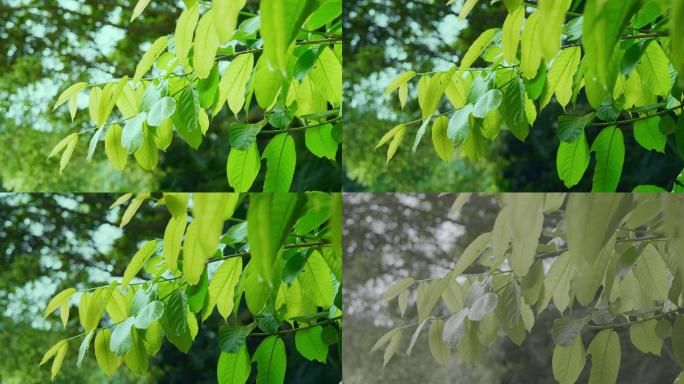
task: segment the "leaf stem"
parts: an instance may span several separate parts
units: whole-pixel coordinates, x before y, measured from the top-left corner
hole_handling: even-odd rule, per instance
[[[318,242],[313,242],[293,244],[287,244],[282,247],[285,249],[306,248],[331,245],[328,241],[316,241]],[[240,252],[223,256],[219,258],[215,258],[209,259],[206,263],[210,263],[237,257],[242,257],[251,255],[251,251],[243,251],[245,252]]]
[[[269,333],[257,332],[252,333],[248,336],[252,336],[265,337],[275,335],[282,335],[286,334],[295,333],[299,331],[334,322],[342,319],[342,315],[336,317],[324,320],[320,322],[297,328],[293,328],[284,330],[280,330],[273,334]]]

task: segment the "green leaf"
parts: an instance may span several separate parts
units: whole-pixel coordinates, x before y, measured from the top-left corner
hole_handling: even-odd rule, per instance
[[[219,328],[219,343],[221,351],[229,353],[235,353],[245,346],[247,336],[255,329],[257,323],[252,323],[245,326],[223,326]]]
[[[216,304],[219,312],[225,320],[232,313],[234,305],[234,292],[242,272],[242,260],[240,257],[225,260],[217,270],[213,276],[209,285],[209,304],[207,308],[210,312]]]
[[[647,84],[647,89],[654,94],[660,96],[667,96],[670,92],[672,85],[670,75],[669,66],[670,62],[657,41],[654,40],[649,43],[641,57],[639,64],[637,64],[637,70],[642,80],[643,84]]]
[[[303,271],[298,275],[298,279],[302,287],[311,297],[315,305],[325,308],[332,306],[335,292],[331,276],[331,270],[319,252],[315,251],[309,257],[304,265]]]
[[[469,309],[468,308],[464,308],[449,317],[444,325],[442,336],[442,340],[450,345],[454,345],[458,343],[462,336],[462,330],[464,326],[464,322],[467,318]]]
[[[308,149],[315,155],[320,158],[327,158],[334,161],[335,160],[338,147],[338,143],[333,139],[332,134],[333,126],[330,124],[322,124],[322,125],[309,128],[305,130],[305,143]]]
[[[182,12],[177,22],[175,30],[175,45],[176,55],[178,58],[178,62],[182,65],[187,65],[187,59],[192,43],[195,28],[199,18],[199,3],[195,3]]]
[[[398,88],[403,85],[407,84],[408,81],[415,77],[416,73],[415,71],[408,71],[398,75],[387,87],[384,92],[385,96],[389,95],[392,91]]]
[[[178,216],[172,217],[169,221],[165,229],[163,241],[163,252],[166,265],[170,271],[174,272],[178,269],[177,264],[178,256],[180,252],[183,236],[184,235],[187,223],[187,215],[184,208],[183,210],[183,214]]]
[[[256,138],[260,131],[268,123],[265,119],[255,123],[250,124],[244,123],[231,123],[229,130],[229,138],[232,149],[247,150],[256,143]]]
[[[155,141],[154,130],[150,127],[144,125],[143,132],[143,143],[134,154],[136,160],[141,167],[146,170],[153,170],[156,166],[158,162],[158,153]]]
[[[143,124],[146,120],[147,116],[146,112],[142,112],[126,122],[121,134],[121,145],[131,153],[139,149],[144,144],[144,137]]]
[[[531,79],[535,78],[537,72],[542,58],[542,52],[539,48],[541,44],[542,38],[543,26],[547,21],[540,23],[541,13],[540,11],[534,11],[528,18],[525,24],[521,44],[521,57],[520,68],[523,74],[527,79]]]
[[[596,152],[596,166],[593,178],[592,192],[614,192],[617,188],[622,173],[625,151],[623,135],[620,129],[616,127],[610,127],[602,129],[592,145],[591,152]]]
[[[432,355],[437,362],[441,365],[445,365],[448,363],[450,356],[450,350],[447,344],[443,341],[442,336],[444,325],[444,321],[441,319],[435,319],[431,324],[429,330],[429,347]]]
[[[111,337],[111,332],[107,329],[101,329],[98,333],[95,339],[94,347],[96,359],[100,367],[110,378],[116,371],[118,369],[119,363],[116,356],[109,348]]]
[[[261,159],[256,142],[246,150],[242,150],[232,149],[229,154],[226,169],[228,180],[228,184],[237,192],[246,192],[250,190],[261,168]]]
[[[235,1],[227,0],[212,0],[212,7],[216,20],[220,20],[223,22],[214,23],[217,34],[219,39],[219,43],[223,45],[229,41],[233,36],[241,9],[245,6],[247,0],[239,0]]]
[[[311,14],[309,18],[306,23],[308,30],[315,30],[322,27],[327,24],[331,22],[342,14],[342,1],[334,1],[323,2],[319,8]]]
[[[163,314],[164,310],[164,306],[163,302],[157,300],[151,302],[143,307],[139,313],[135,317],[135,327],[139,329],[147,329],[153,321],[155,321],[161,318]]]
[[[91,341],[95,331],[95,329],[93,329],[88,332],[85,336],[79,348],[79,352],[77,360],[77,367],[80,368],[84,357],[90,345],[90,341]]]
[[[177,101],[177,107],[172,120],[179,134],[193,149],[197,149],[202,141],[202,133],[199,126],[199,103],[197,91],[191,85],[183,89],[179,95]]]
[[[571,0],[540,0],[538,6],[540,17],[543,22],[540,26],[540,36],[544,36],[539,41],[541,47],[541,51],[544,57],[548,60],[552,59],[556,55],[560,48],[561,36],[565,20],[566,13],[569,9],[572,2]]]
[[[248,229],[248,243],[252,252],[251,260],[255,265],[258,275],[264,279],[267,286],[271,287],[281,278],[278,264],[282,261],[278,258],[278,254],[294,224],[301,214],[304,202],[299,194],[258,194],[252,195],[247,215]]]
[[[168,40],[168,36],[161,36],[153,43],[143,56],[137,65],[134,77],[132,82],[136,83],[141,80],[146,73],[150,70],[154,62],[164,50],[167,46]]]
[[[198,78],[203,79],[209,77],[214,63],[216,53],[219,43],[219,39],[214,26],[214,11],[210,8],[200,19],[197,26],[193,46],[193,65]]]
[[[131,330],[135,322],[135,317],[129,317],[129,318],[115,326],[111,336],[110,344],[109,345],[110,351],[114,353],[118,356],[122,356],[130,350],[132,346],[132,341]]]
[[[649,150],[653,150],[657,152],[664,153],[665,151],[665,146],[667,142],[667,137],[660,129],[661,118],[658,115],[644,120],[639,120],[634,123],[634,136],[637,142],[644,148]]]
[[[264,150],[262,157],[267,163],[267,167],[264,184],[264,192],[288,192],[291,186],[294,174],[296,163],[296,151],[294,141],[292,137],[286,133],[281,133],[272,138]]]
[[[131,260],[126,269],[123,276],[121,284],[122,284],[122,288],[125,288],[131,280],[135,277],[155,251],[156,250],[157,242],[156,240],[150,240],[143,244]]]
[[[260,80],[253,82],[254,92],[258,105],[262,108],[266,110],[272,107],[281,88],[280,74],[272,70],[269,66],[266,56],[261,55],[257,61],[253,77]]]
[[[144,10],[148,5],[150,2],[150,0],[138,0],[133,10],[133,12],[130,20],[131,22],[135,20]]]
[[[302,330],[297,331],[295,335],[295,345],[298,352],[306,359],[312,361],[318,361],[322,363],[326,363],[328,351],[328,345],[324,343],[321,336],[322,330],[322,326],[316,326]]]
[[[124,357],[125,364],[135,373],[140,374],[146,373],[148,365],[147,354],[144,343],[143,337],[136,328],[131,328],[131,334],[132,344],[131,348]]]
[[[663,341],[656,333],[657,320],[652,319],[645,321],[639,322],[630,326],[629,333],[631,341],[638,350],[645,353],[651,353],[660,357]]]
[[[107,130],[105,137],[105,149],[107,157],[114,168],[122,172],[127,163],[128,157],[128,151],[122,144],[122,127],[118,124],[112,124]]]
[[[415,279],[411,277],[406,277],[396,282],[385,292],[383,297],[384,301],[390,301],[408,288],[415,283]]]
[[[470,243],[459,257],[452,271],[453,276],[460,276],[468,267],[474,263],[484,250],[489,245],[491,237],[490,231],[485,233],[481,234],[474,240]]]
[[[554,348],[552,360],[552,364],[554,377],[561,384],[575,384],[584,367],[586,361],[585,350],[581,337],[576,337],[571,345],[565,347],[558,345]]]
[[[169,341],[178,347],[181,351],[186,352],[190,348],[192,341],[188,321],[189,314],[187,306],[187,298],[184,290],[178,289],[171,293],[165,303],[165,310],[160,322]]]
[[[449,119],[445,116],[439,116],[434,121],[432,127],[432,140],[435,151],[441,159],[448,162],[453,158],[454,150],[454,144],[448,137],[448,131]]]
[[[557,134],[560,141],[569,143],[577,141],[580,136],[584,136],[584,128],[595,118],[595,113],[593,112],[583,116],[563,116],[559,117],[557,125]]]
[[[51,369],[51,377],[53,380],[59,371],[63,362],[68,346],[67,339],[58,342],[49,349],[45,354],[39,364],[39,368],[41,366],[54,357],[53,363]]]
[[[521,32],[525,14],[525,8],[518,6],[514,10],[510,10],[504,22],[502,32],[502,43],[504,55],[506,62],[510,64],[518,64],[517,52],[521,37]]]
[[[74,97],[82,90],[86,88],[88,84],[84,82],[79,82],[72,85],[62,92],[58,98],[58,99],[53,107],[53,111],[73,97]]]
[[[312,81],[325,99],[334,105],[340,105],[342,101],[342,66],[335,54],[330,48],[325,47],[321,52],[314,66],[309,75]]]
[[[544,280],[544,288],[542,300],[539,306],[540,309],[545,309],[552,297],[556,308],[562,313],[570,303],[569,291],[570,293],[570,282],[574,274],[575,267],[573,263],[572,254],[569,252],[565,252],[555,259]]]
[[[589,380],[589,384],[604,384],[615,383],[617,379],[620,362],[621,353],[619,335],[610,329],[605,329],[595,336],[588,348],[587,352],[591,357],[592,365]]]
[[[583,131],[575,142],[561,142],[557,153],[556,164],[557,172],[560,178],[564,183],[567,188],[571,188],[581,180],[589,164],[590,159],[589,148]]]
[[[68,288],[62,291],[61,291],[51,299],[43,313],[44,317],[48,316],[57,309],[65,303],[68,303],[68,300],[78,291],[74,288]]]
[[[430,319],[429,318],[425,318],[425,319],[421,321],[419,325],[416,328],[411,338],[408,349],[407,350],[407,355],[410,356],[412,350],[416,342],[419,335],[426,324]]]
[[[559,103],[564,109],[571,99],[573,92],[573,81],[575,74],[578,70],[581,59],[581,47],[571,47],[563,49],[554,62],[547,76],[547,81],[542,99],[540,105],[543,109],[549,102],[554,92]]]
[[[447,137],[457,145],[461,144],[467,137],[469,129],[469,118],[474,109],[472,104],[467,104],[462,108],[454,112],[451,118],[450,118],[447,130]]]
[[[249,353],[246,346],[242,346],[236,353],[230,353],[222,352],[219,358],[217,368],[217,376],[219,384],[244,384],[249,377],[251,370],[251,363]]]
[[[618,194],[571,194],[568,200],[566,211],[566,227],[568,250],[576,257],[584,257],[588,262],[593,262],[610,237],[614,235],[617,227],[624,216],[630,210],[631,196]]]
[[[259,344],[253,356],[252,360],[256,362],[258,371],[256,381],[257,384],[282,384],[285,378],[286,364],[286,356],[284,342],[277,336],[269,336]]]
[[[503,94],[500,90],[496,89],[491,89],[483,95],[479,97],[473,108],[472,115],[477,118],[483,118],[491,111],[497,109],[501,105]]]
[[[458,72],[459,76],[466,72],[484,51],[490,44],[496,35],[499,29],[492,28],[485,31],[471,44],[466,52],[462,57],[460,66]]]
[[[615,58],[616,45],[632,15],[636,12],[641,2],[637,0],[613,1],[590,0],[585,3],[583,15],[583,25],[582,42],[584,50],[587,71],[585,75],[587,96],[593,108],[597,108],[608,98],[613,89],[619,66],[610,62]]]
[[[259,10],[260,18],[260,31],[263,38],[264,54],[267,58],[270,65],[283,78],[287,78],[287,66],[289,57],[287,52],[297,35],[305,19],[314,11],[318,4],[316,0],[266,0],[260,2]]]
[[[555,344],[562,347],[569,347],[574,343],[577,338],[581,338],[580,333],[583,328],[589,321],[591,317],[587,316],[586,317],[577,319],[573,318],[555,319],[552,326],[552,337]]]
[[[246,96],[246,87],[254,66],[254,58],[252,53],[237,56],[229,65],[222,76],[219,85],[219,94],[216,105],[212,113],[216,115],[226,101],[231,111],[236,115],[244,107]]]
[[[504,94],[501,110],[504,116],[505,120],[514,136],[524,142],[529,132],[527,122],[525,109],[526,105],[525,96],[525,90],[523,82],[521,78],[514,74],[515,77],[510,79],[506,85],[501,88]]]
[[[644,291],[651,298],[656,301],[663,301],[667,298],[667,294],[669,289],[668,274],[668,270],[666,265],[656,248],[652,244],[648,244],[644,248],[636,262],[633,268],[634,273]]]
[[[167,96],[160,99],[160,100],[153,104],[150,110],[147,115],[147,122],[149,126],[156,127],[160,126],[162,122],[173,115],[176,109],[176,100],[172,97]]]
[[[397,350],[400,342],[403,331],[399,330],[393,330],[397,332],[393,332],[391,338],[387,339],[390,340],[384,353],[383,364],[384,368]]]
[[[479,321],[483,319],[486,315],[490,313],[496,308],[498,300],[496,293],[489,292],[482,296],[476,299],[469,309],[468,314],[468,318],[473,321]]]

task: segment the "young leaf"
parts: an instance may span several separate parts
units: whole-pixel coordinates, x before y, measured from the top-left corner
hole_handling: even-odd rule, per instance
[[[458,72],[459,77],[466,72],[490,44],[494,38],[497,33],[497,29],[493,28],[483,32],[469,47],[465,54],[462,57],[460,66]]]
[[[84,82],[79,82],[72,85],[62,92],[58,98],[58,99],[53,107],[53,111],[66,102],[73,98],[75,101],[75,96],[82,90],[86,88],[88,84]]]
[[[221,20],[221,22],[215,24],[216,31],[219,39],[219,44],[226,44],[232,37],[236,27],[240,10],[246,5],[246,0],[212,0],[212,9],[217,20]]]
[[[581,47],[570,47],[562,50],[558,56],[554,61],[548,75],[540,105],[543,109],[549,102],[554,92],[559,103],[564,108],[568,104],[572,97],[573,81],[575,74],[578,70],[581,59]]]
[[[518,6],[518,7],[510,11],[504,22],[502,32],[502,41],[504,56],[507,63],[512,64],[518,64],[517,52],[521,37],[521,32],[525,14],[525,7]]]
[[[565,16],[572,2],[571,0],[540,0],[538,6],[540,17],[543,22],[540,26],[540,36],[544,36],[539,41],[541,45],[541,51],[544,57],[548,60],[552,59],[556,54],[560,48],[561,35],[565,20]]]

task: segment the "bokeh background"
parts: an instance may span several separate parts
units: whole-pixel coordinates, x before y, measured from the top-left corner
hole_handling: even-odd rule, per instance
[[[403,111],[400,106],[396,91],[390,96],[383,96],[385,88],[398,74],[411,70],[418,72],[442,71],[459,64],[459,59],[482,32],[491,28],[501,28],[507,13],[502,1],[480,1],[464,22],[456,17],[465,0],[456,0],[449,6],[445,0],[348,0],[343,2],[345,39],[344,52],[344,91],[346,107],[344,113],[344,187],[346,191],[418,191],[422,192],[471,191],[561,191],[566,189],[557,175],[555,160],[559,143],[556,135],[555,120],[565,112],[554,101],[540,114],[525,144],[504,131],[492,142],[487,142],[488,153],[482,160],[475,162],[464,158],[458,149],[456,159],[446,164],[435,154],[428,131],[414,154],[410,149],[418,127],[409,128],[395,157],[386,165],[386,147],[374,150],[379,139],[396,124],[421,118],[417,100],[417,77],[410,82],[408,102]],[[637,144],[630,132],[625,135],[626,157],[619,191],[630,191],[638,184],[655,184],[671,189],[674,180],[684,167],[684,161],[676,155],[676,150],[669,144],[666,156],[645,150]],[[590,191],[594,164],[593,158],[584,178],[573,190]],[[569,107],[568,111],[579,115],[588,113],[590,108],[580,96],[576,109]],[[588,131],[588,139],[591,143],[598,131]],[[442,111],[450,110],[443,99]],[[479,59],[474,66],[485,66]]]
[[[405,333],[399,348],[387,366],[383,369],[383,348],[371,354],[370,350],[378,339],[392,328],[416,322],[415,289],[409,296],[408,308],[404,318],[400,317],[396,299],[387,304],[383,300],[383,294],[395,282],[407,276],[422,279],[442,276],[450,270],[465,247],[481,233],[491,231],[499,208],[493,195],[474,195],[455,218],[448,215],[456,195],[360,193],[344,195],[344,290],[345,316],[343,335],[345,345],[344,358],[344,379],[347,384],[405,383],[410,384],[440,383],[487,384],[505,383],[509,384],[554,383],[551,364],[553,345],[551,334],[552,319],[559,317],[555,309],[547,310],[537,319],[531,333],[519,348],[502,334],[491,347],[485,348],[480,365],[471,368],[460,361],[454,351],[447,366],[441,366],[435,362],[429,350],[426,329],[421,333],[410,357],[406,353],[410,337]],[[620,329],[622,356],[618,383],[639,384],[671,383],[680,371],[668,341],[664,342],[662,358],[644,354],[633,348],[624,329]],[[587,383],[590,365],[588,361],[578,383]],[[436,311],[437,315],[448,313],[439,302]],[[584,332],[585,347],[590,343],[590,335]],[[407,333],[411,335],[415,328],[410,328]]]
[[[212,122],[208,133],[198,151],[192,150],[178,135],[165,153],[161,151],[158,167],[153,171],[143,171],[131,155],[126,169],[121,173],[108,165],[103,144],[99,144],[92,162],[87,162],[86,155],[90,135],[81,138],[71,161],[60,178],[59,173],[59,158],[45,159],[53,146],[69,133],[92,127],[87,110],[87,92],[81,92],[78,99],[79,111],[72,123],[66,105],[52,113],[52,107],[58,96],[65,88],[79,81],[98,83],[133,74],[139,60],[154,40],[162,35],[174,33],[176,20],[184,8],[182,0],[152,1],[140,17],[131,23],[129,18],[137,0],[0,0],[0,82],[0,190],[32,192],[85,192],[172,191],[223,191],[229,189],[225,172],[228,153],[228,125],[234,120],[225,108]],[[298,154],[293,190],[340,190],[340,169],[336,162],[319,159],[305,150],[303,135],[295,135]],[[258,2],[249,1],[245,11],[258,11]],[[262,188],[263,171],[254,185]],[[262,113],[255,107],[253,114]]]
[[[44,319],[42,313],[51,297],[63,289],[71,287],[82,289],[103,285],[122,276],[128,263],[142,242],[161,237],[169,217],[164,207],[155,207],[149,200],[122,231],[117,226],[123,211],[120,206],[108,211],[109,205],[119,196],[106,194],[0,194],[0,303],[0,384],[41,384],[50,382],[50,362],[38,369],[38,364],[46,350],[60,340],[81,333],[76,307],[79,298],[78,294],[71,298],[71,316],[65,331],[57,313]],[[149,360],[149,372],[143,376],[134,375],[123,364],[111,380],[99,369],[91,346],[80,369],[75,367],[81,338],[71,342],[64,363],[54,383],[216,383],[216,363],[219,356],[218,329],[224,322],[216,310],[200,327],[199,333],[188,354],[183,354],[167,341],[163,343],[159,354]],[[331,346],[327,364],[307,361],[296,352],[293,334],[284,337],[287,356],[286,382],[307,384],[336,383],[341,380],[342,363],[337,345]],[[243,303],[237,316],[245,323],[251,316]],[[248,347],[253,353],[260,339],[248,338]],[[235,216],[245,218],[246,213],[242,206]],[[253,365],[251,383],[255,379],[256,369]],[[238,251],[227,249],[226,253]]]

